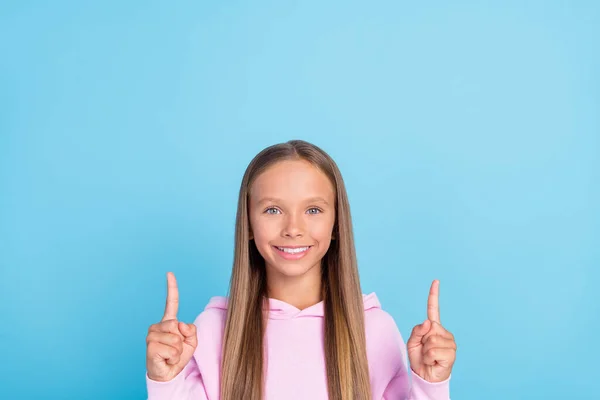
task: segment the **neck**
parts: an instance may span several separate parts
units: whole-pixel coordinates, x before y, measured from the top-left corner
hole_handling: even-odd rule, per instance
[[[318,264],[301,276],[291,277],[274,273],[268,273],[274,270],[268,268],[267,279],[267,283],[268,297],[283,301],[301,310],[318,303],[322,301],[321,290],[321,268]]]

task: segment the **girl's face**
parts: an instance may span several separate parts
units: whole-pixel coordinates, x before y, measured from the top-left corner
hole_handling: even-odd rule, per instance
[[[334,189],[327,176],[307,161],[301,160],[279,162],[270,167],[258,176],[251,187],[249,203],[249,211],[251,234],[258,250],[264,259],[269,277],[278,279],[303,276],[311,270],[320,280],[320,264],[330,245],[335,219],[335,196]]]

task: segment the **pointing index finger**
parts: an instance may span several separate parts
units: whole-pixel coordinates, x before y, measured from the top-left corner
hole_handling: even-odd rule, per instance
[[[428,299],[427,311],[427,315],[428,319],[434,322],[440,323],[439,298],[439,280],[434,280],[431,286]]]
[[[179,302],[179,296],[177,282],[173,273],[168,271],[167,276],[167,297],[163,319],[163,321],[173,319],[177,319],[178,306]]]

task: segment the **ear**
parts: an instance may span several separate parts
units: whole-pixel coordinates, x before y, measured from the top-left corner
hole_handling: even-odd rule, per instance
[[[253,240],[254,238],[252,230],[250,230],[249,235],[249,240]]]

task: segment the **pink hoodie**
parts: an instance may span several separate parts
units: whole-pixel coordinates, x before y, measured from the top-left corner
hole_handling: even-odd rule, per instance
[[[264,396],[265,400],[319,400],[328,398],[323,341],[324,306],[322,302],[302,310],[280,300],[269,299],[270,312],[266,331],[267,368]],[[372,399],[381,400],[449,400],[449,380],[437,383],[428,383],[407,367],[405,343],[392,317],[382,309],[375,293],[363,295],[365,314],[366,340]],[[194,323],[197,327],[198,345],[190,362],[175,378],[167,382],[156,382],[146,377],[148,400],[215,400],[219,398],[221,348],[227,305],[227,297],[213,297]],[[410,374],[412,385],[408,384]]]

